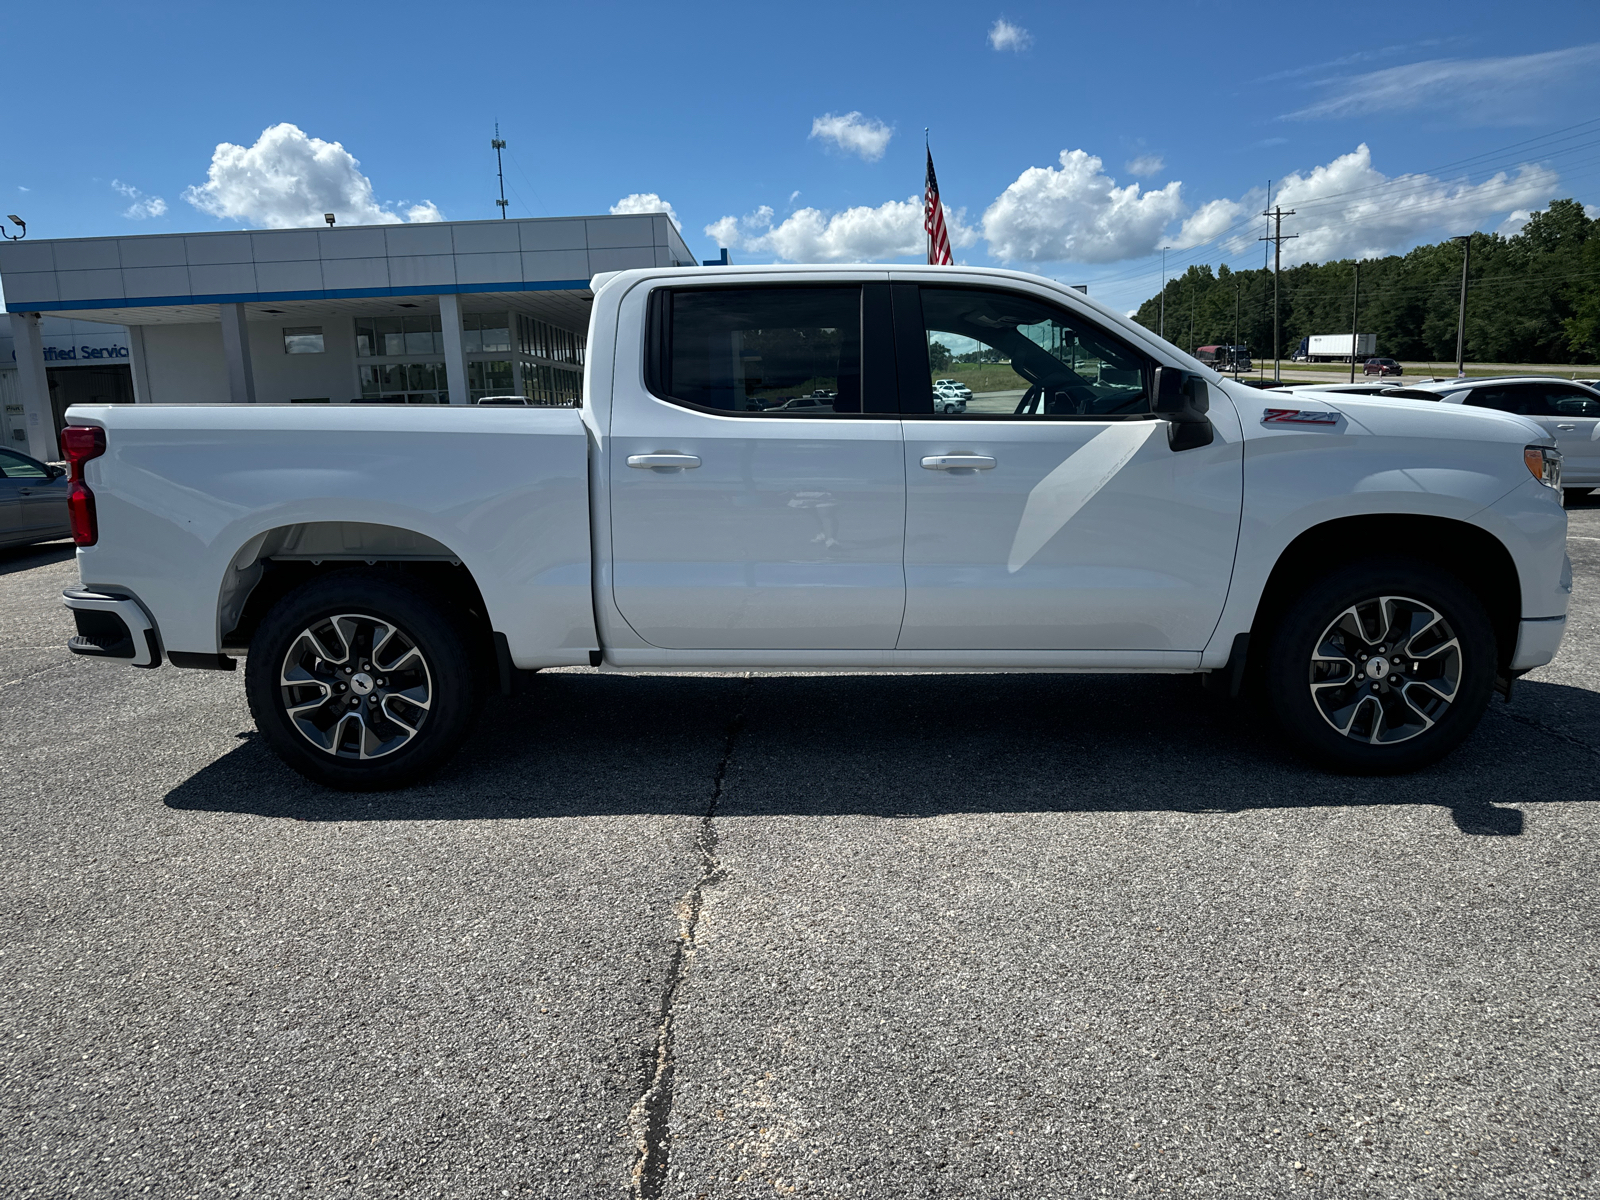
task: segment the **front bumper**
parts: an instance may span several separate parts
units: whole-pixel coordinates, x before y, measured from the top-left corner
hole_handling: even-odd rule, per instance
[[[72,589],[63,593],[65,605],[74,613],[78,632],[68,642],[68,649],[74,654],[122,661],[131,666],[147,668],[160,667],[162,659],[158,636],[153,622],[138,602],[126,596]]]
[[[1521,672],[1548,664],[1555,656],[1563,638],[1566,626],[1566,616],[1552,618],[1528,620],[1521,620],[1516,647],[1510,667],[1512,671]]]

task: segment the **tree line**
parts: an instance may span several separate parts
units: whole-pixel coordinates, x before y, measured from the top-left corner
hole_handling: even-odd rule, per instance
[[[1600,219],[1590,219],[1579,202],[1564,198],[1533,214],[1521,231],[1508,237],[1493,233],[1471,234],[1465,343],[1468,362],[1600,363]],[[1358,332],[1376,334],[1377,354],[1411,361],[1455,361],[1462,259],[1461,243],[1449,241],[1417,247],[1405,254],[1360,261]],[[1245,344],[1257,358],[1273,357],[1272,271],[1194,265],[1165,287],[1165,337],[1188,351],[1210,344]],[[1284,269],[1279,280],[1280,355],[1288,358],[1304,336],[1351,332],[1355,262],[1348,259]],[[1155,332],[1161,327],[1161,293],[1143,303],[1133,319]]]

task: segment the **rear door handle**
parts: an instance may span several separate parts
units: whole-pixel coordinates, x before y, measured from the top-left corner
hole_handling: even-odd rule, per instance
[[[642,469],[687,469],[698,468],[701,464],[701,460],[698,456],[686,454],[664,453],[631,455],[626,459],[628,467]]]
[[[1556,429],[1566,431],[1571,431],[1576,429],[1576,424],[1557,424]]]
[[[921,458],[921,466],[925,469],[946,471],[968,469],[986,470],[994,468],[998,462],[993,456],[966,454],[952,454],[926,457]]]

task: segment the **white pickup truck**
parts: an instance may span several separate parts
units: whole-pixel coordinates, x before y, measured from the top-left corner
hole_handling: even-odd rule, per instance
[[[581,407],[74,407],[64,436],[82,586],[65,594],[79,625],[71,650],[137,665],[230,669],[246,654],[245,688],[261,733],[292,768],[346,790],[401,786],[440,766],[460,746],[483,699],[540,668],[938,670],[1200,673],[1226,694],[1249,681],[1294,746],[1335,769],[1388,773],[1432,762],[1472,732],[1496,687],[1553,658],[1562,637],[1570,589],[1558,451],[1535,423],[1496,411],[1345,395],[1287,396],[1240,387],[1079,292],[1027,274],[969,268],[756,267],[641,270],[596,277]],[[963,413],[932,411],[931,345],[980,359],[987,375]]]

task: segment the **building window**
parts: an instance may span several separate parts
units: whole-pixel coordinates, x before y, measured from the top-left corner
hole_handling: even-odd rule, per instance
[[[470,361],[467,365],[469,399],[474,402],[486,396],[497,396],[514,395],[513,363],[508,360],[494,361]]]
[[[366,365],[360,367],[361,402],[418,403],[448,403],[448,388],[444,363],[427,362]]]
[[[509,352],[511,347],[507,312],[463,314],[463,329],[464,349],[466,353],[485,352]]]
[[[532,405],[558,407],[576,407],[580,406],[582,387],[582,374],[576,370],[543,364],[525,364],[523,368],[523,386],[524,396]]]
[[[518,314],[517,318],[518,350],[522,355],[551,362],[582,366],[584,361],[585,335],[553,326],[541,320]]]
[[[400,317],[358,318],[355,323],[357,357],[394,357],[443,354],[442,322],[438,314]]]
[[[319,354],[324,352],[324,339],[322,327],[284,327],[283,332],[284,350],[286,354]]]

